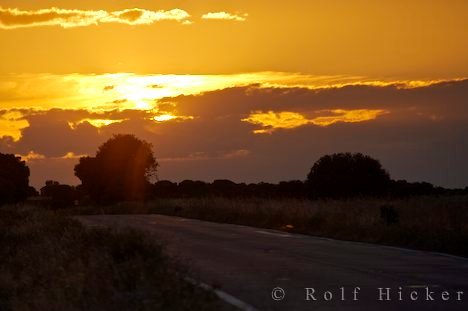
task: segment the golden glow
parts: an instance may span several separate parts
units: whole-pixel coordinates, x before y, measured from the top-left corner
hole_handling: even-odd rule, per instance
[[[399,79],[444,78],[458,77],[467,73],[468,40],[459,40],[466,37],[466,15],[468,4],[466,0],[440,1],[360,1],[314,1],[306,0],[284,1],[255,1],[249,0],[223,1],[126,1],[66,0],[44,1],[5,0],[1,2],[0,27],[7,28],[29,27],[27,30],[0,29],[0,59],[5,60],[0,69],[0,73],[113,73],[124,72],[149,73],[197,73],[222,74],[271,70],[293,72],[362,75],[377,77],[395,77]],[[248,13],[248,21],[235,22],[246,18]],[[59,8],[51,8],[51,4]]]
[[[114,119],[96,119],[86,118],[74,123],[73,122],[69,122],[69,124],[70,128],[75,129],[77,126],[78,125],[86,122],[97,128],[99,128],[110,125],[110,124],[119,123],[124,121],[124,119],[112,120]]]
[[[51,157],[47,157],[44,155],[31,150],[25,155],[21,155],[19,154],[15,155],[21,157],[23,161],[29,162],[39,160],[49,159],[56,160],[68,160],[72,159],[72,160],[81,158],[82,157],[87,156],[86,154],[82,154],[78,155],[73,152],[68,152],[64,155],[63,156]]]
[[[79,159],[79,158],[87,156],[88,155],[84,154],[78,155],[73,152],[68,152],[63,156],[58,158],[63,159]]]
[[[306,117],[299,113],[291,112],[282,112],[276,113],[272,111],[265,112],[267,113],[259,112],[253,113],[247,118],[240,120],[254,124],[260,125],[268,129],[255,130],[254,133],[271,133],[275,129],[289,129],[294,128],[308,124],[310,121]]]
[[[23,114],[17,111],[10,111],[0,115],[0,138],[5,137],[12,137],[13,141],[18,141],[21,137],[21,131],[25,128],[29,127],[29,122],[23,118]]]
[[[25,161],[28,162],[36,160],[42,160],[46,158],[44,155],[37,153],[34,151],[29,151],[29,153],[25,155],[16,155],[20,157]]]
[[[153,117],[154,120],[160,122],[171,120],[177,118],[176,116],[168,114],[162,114],[164,115],[160,115]]]
[[[317,117],[310,120],[310,123],[320,126],[328,126],[340,122],[351,123],[367,121],[375,119],[380,115],[388,113],[388,111],[379,109],[377,110],[362,109],[352,110],[334,109],[334,110],[327,111],[332,113],[332,115],[328,116]]]
[[[75,74],[11,74],[0,76],[0,105],[5,111],[12,110],[0,116],[0,137],[10,136],[17,142],[21,137],[21,130],[29,126],[28,121],[23,118],[21,113],[13,109],[23,109],[45,111],[55,108],[73,110],[83,109],[92,112],[102,113],[107,111],[140,110],[150,113],[154,121],[161,122],[175,119],[184,120],[193,119],[193,116],[180,116],[159,110],[158,105],[161,99],[186,95],[197,95],[205,92],[240,86],[254,85],[258,87],[283,88],[298,87],[316,90],[345,87],[352,85],[365,85],[379,87],[394,86],[398,88],[410,88],[423,87],[437,83],[442,80],[415,81],[411,80],[372,80],[361,77],[329,76],[316,76],[277,72],[259,72],[255,73],[224,75],[141,75],[126,73],[93,75]],[[310,123],[317,125],[327,125],[339,122],[356,122],[377,117],[371,113],[359,110],[354,114],[336,110],[329,115],[319,116],[313,120],[297,113],[262,113],[260,117],[255,114],[244,120],[255,124],[265,124],[266,128],[256,129],[256,133],[269,133],[275,128],[291,128]],[[88,118],[75,122],[69,122],[70,128],[75,128],[79,124],[86,122],[98,128],[125,121],[121,119],[104,118]],[[456,81],[462,79],[453,79],[447,81]]]
[[[93,75],[73,74],[58,75],[46,74],[28,74],[16,75],[12,74],[0,76],[0,91],[3,95],[0,99],[0,106],[5,109],[20,108],[46,110],[53,108],[70,109],[83,109],[96,112],[131,109],[144,110],[157,110],[158,100],[167,97],[173,97],[181,95],[195,95],[200,93],[238,86],[245,86],[255,84],[261,87],[299,87],[311,89],[336,88],[352,85],[360,85],[383,86],[395,85],[401,88],[420,87],[440,82],[440,80],[414,81],[384,80],[380,81],[372,80],[361,77],[329,76],[316,76],[279,72],[258,72],[254,73],[223,75],[141,75],[126,73]]]
[[[190,16],[186,11],[179,9],[153,11],[136,8],[126,9],[121,11],[87,10],[53,8],[27,11],[14,8],[4,8],[0,7],[0,28],[6,29],[30,27],[41,26],[60,26],[64,28],[80,27],[100,24],[105,23],[121,23],[131,25],[148,25],[163,20],[173,20],[181,22],[187,21]]]
[[[353,110],[336,109],[330,110],[317,111],[317,113],[326,113],[331,115],[322,116],[313,118],[307,118],[304,114],[293,112],[275,112],[271,111],[265,112],[255,112],[249,115],[249,117],[243,119],[240,121],[248,122],[262,127],[263,128],[252,131],[256,134],[272,133],[274,131],[278,129],[291,129],[310,124],[325,127],[339,122],[352,123],[372,120],[383,114],[388,113],[388,111],[379,109],[378,110],[360,109]]]
[[[242,22],[247,20],[248,15],[247,13],[241,14],[235,14],[222,11],[220,12],[211,12],[203,14],[201,18],[203,19],[220,20],[227,20],[238,21]]]
[[[360,77],[328,76],[316,76],[277,72],[260,72],[256,73],[225,75],[139,75],[127,73],[94,75],[70,74],[61,75],[45,74],[12,74],[0,76],[0,106],[4,109],[23,109],[48,110],[53,108],[68,109],[81,109],[99,113],[115,110],[141,110],[159,114],[152,118],[158,122],[167,121],[177,118],[182,120],[193,119],[189,116],[177,116],[158,109],[159,100],[182,95],[191,95],[238,86],[245,86],[254,84],[258,87],[273,87],[277,88],[298,87],[313,89],[337,88],[352,85],[366,85],[380,87],[393,85],[399,88],[424,87],[441,81],[439,80],[413,81],[371,80]],[[334,111],[330,116],[321,116],[312,121],[301,115],[290,113],[279,115],[272,113],[261,117],[268,128],[289,128],[311,123],[318,125],[339,122],[352,122],[353,115]],[[10,136],[17,142],[21,137],[21,130],[29,126],[28,121],[21,118],[21,113],[15,112],[0,115],[0,137]],[[98,128],[123,121],[104,118],[88,118],[79,121],[69,123],[71,128],[75,128],[79,124],[87,122]],[[270,132],[270,129],[257,129],[257,133]],[[366,113],[360,111],[357,120],[361,120]],[[276,124],[276,126],[268,125],[270,123]]]
[[[192,116],[178,116],[170,114],[160,114],[162,115],[157,115],[151,118],[154,120],[158,122],[162,122],[167,121],[178,119],[179,120],[191,120],[195,118]]]

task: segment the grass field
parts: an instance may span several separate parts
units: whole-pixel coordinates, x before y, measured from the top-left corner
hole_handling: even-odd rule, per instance
[[[86,228],[78,222],[50,211],[20,211],[15,208],[0,207],[0,311],[15,310],[114,310],[220,310],[220,306],[214,295],[183,280],[190,272],[176,260],[167,256],[162,246],[155,243],[154,239],[138,231],[126,230],[115,231],[107,229],[93,228]]]
[[[153,213],[193,218],[217,222],[239,224],[341,239],[400,246],[418,249],[444,252],[468,257],[468,196],[424,196],[405,199],[387,199],[320,200],[314,201],[303,199],[278,199],[246,198],[232,199],[212,197],[203,198],[161,199],[143,204],[129,203],[104,207],[83,207],[75,209],[73,213],[88,214],[144,214]]]

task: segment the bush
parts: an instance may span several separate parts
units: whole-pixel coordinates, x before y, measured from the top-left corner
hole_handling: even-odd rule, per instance
[[[165,254],[163,248],[141,232],[129,230],[113,231],[105,229],[87,229],[78,222],[65,217],[58,216],[49,211],[35,212],[23,212],[1,209],[0,214],[0,300],[0,310],[153,310],[216,310],[214,297],[210,293],[197,288],[185,281],[183,277],[187,271]]]
[[[393,205],[382,205],[380,208],[380,216],[384,224],[388,225],[397,224],[399,220],[399,216],[398,212]]]

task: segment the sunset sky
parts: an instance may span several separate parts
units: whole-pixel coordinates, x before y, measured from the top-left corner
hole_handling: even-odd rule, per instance
[[[51,1],[1,0],[0,7],[0,152],[21,155],[31,169],[31,184],[40,188],[48,178],[75,185],[80,181],[73,176],[73,167],[82,155],[94,155],[97,147],[114,133],[132,133],[152,143],[160,165],[159,178],[180,181],[184,179],[212,180],[222,178],[246,182],[304,179],[313,163],[322,155],[335,152],[363,152],[380,160],[393,178],[428,182],[447,187],[468,187],[468,1],[378,1],[298,0],[280,1],[248,0],[183,0],[163,1],[149,0]]]

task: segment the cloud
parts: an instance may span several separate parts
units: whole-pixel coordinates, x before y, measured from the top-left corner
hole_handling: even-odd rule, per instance
[[[94,155],[99,145],[116,133],[130,133],[153,144],[156,157],[161,163],[159,178],[177,181],[188,179],[210,180],[224,178],[240,182],[275,181],[293,179],[303,179],[314,162],[322,155],[342,151],[363,152],[379,159],[395,178],[403,178],[413,181],[423,180],[446,186],[466,186],[468,182],[468,167],[465,162],[468,155],[468,80],[460,81],[449,81],[409,88],[396,85],[352,85],[314,89],[301,87],[270,87],[255,85],[234,87],[191,95],[168,97],[155,104],[158,109],[146,110],[117,109],[97,112],[84,109],[67,109],[17,110],[15,117],[28,122],[29,126],[21,130],[21,138],[15,142],[9,137],[0,138],[0,151],[26,155],[32,150],[38,154],[45,155],[44,159],[30,161],[31,179],[34,185],[39,185],[48,178],[63,182],[78,183],[72,172],[79,155]],[[124,120],[97,127],[80,120]],[[102,94],[103,85],[116,85],[115,92],[122,85],[105,80],[97,86],[95,94]],[[141,81],[142,90],[153,91],[148,86],[162,81]],[[253,131],[270,131],[271,135],[255,135]],[[171,116],[191,116],[194,118],[178,118],[170,120]],[[113,94],[109,100],[122,97]],[[76,124],[72,129],[68,123]],[[9,111],[4,109],[0,115]]]
[[[308,118],[302,114],[294,112],[280,112],[276,113],[272,111],[264,112],[259,111],[250,114],[249,117],[240,120],[261,126],[261,129],[254,130],[253,133],[258,134],[269,133],[269,134],[278,129],[291,129],[310,124],[323,127],[332,125],[339,122],[350,123],[362,122],[375,119],[380,115],[388,113],[388,111],[381,109],[376,109],[372,110],[366,109],[347,110],[339,109],[332,110],[317,111],[317,113],[324,113],[327,115],[312,118]]]
[[[88,156],[87,154],[83,154],[77,155],[73,152],[67,152],[66,154],[60,157],[57,158],[60,159],[79,159],[79,158]]]
[[[452,119],[468,118],[468,113],[466,107],[466,98],[468,98],[468,80],[461,81],[447,81],[421,87],[407,88],[402,88],[395,84],[383,86],[357,85],[316,89],[297,87],[270,87],[252,86],[228,88],[217,91],[207,92],[200,95],[180,96],[173,98],[162,99],[160,103],[166,103],[165,107],[168,113],[174,112],[178,115],[188,115],[205,119],[233,115],[237,115],[242,119],[247,118],[253,112],[259,111],[266,112],[271,111],[275,113],[286,112],[298,113],[310,119],[318,117],[333,117],[315,119],[316,124],[332,121],[344,111],[353,111],[361,116],[365,110],[377,111],[379,117],[381,109],[387,111],[391,118],[401,120],[411,120],[415,122],[424,119],[434,121],[444,119]],[[300,116],[296,115],[292,118],[299,122],[307,123],[299,120]],[[345,117],[348,121],[353,119],[353,115],[349,114]],[[450,103],[449,109],[445,104],[449,99]]]
[[[247,13],[241,14],[235,14],[222,11],[218,12],[210,12],[203,14],[201,18],[203,19],[212,20],[224,20],[237,21],[242,22],[247,20],[248,15]]]
[[[328,111],[324,111],[329,115],[313,118],[309,121],[313,124],[319,126],[329,126],[339,122],[350,123],[354,123],[367,121],[376,119],[379,116],[389,113],[389,111],[382,109],[359,109],[351,110],[337,109]]]
[[[138,8],[126,9],[121,11],[87,10],[52,8],[36,10],[21,10],[17,8],[4,8],[0,7],[0,28],[7,29],[41,26],[60,26],[64,28],[68,28],[95,25],[106,23],[118,23],[132,25],[146,25],[165,20],[177,21],[183,23],[189,20],[190,14],[183,10],[179,9],[152,11]]]
[[[17,141],[21,138],[22,134],[22,130],[29,126],[29,122],[25,119],[23,114],[19,111],[15,110],[9,111],[0,111],[0,138],[5,137],[12,137],[13,141]]]
[[[237,149],[239,150],[234,150],[227,152],[216,152],[212,154],[205,152],[195,152],[185,156],[168,157],[162,158],[158,161],[163,162],[176,162],[195,161],[218,160],[224,160],[240,158],[244,158],[250,155],[250,151],[246,149]]]
[[[105,17],[99,20],[100,23],[107,23],[111,22],[120,23],[125,23],[129,25],[141,25],[145,24],[147,25],[156,22],[164,20],[171,20],[181,22],[187,21],[190,16],[186,11],[179,9],[153,11],[136,8],[119,11],[111,12]]]
[[[276,113],[272,111],[264,112],[259,111],[254,113],[250,114],[248,118],[245,118],[240,121],[242,121],[260,125],[265,129],[255,130],[254,133],[270,133],[276,129],[289,129],[294,128],[308,124],[312,121],[308,120],[303,114],[292,112],[280,112]]]
[[[154,116],[150,119],[154,120],[158,122],[164,122],[173,120],[182,121],[187,120],[191,120],[195,118],[192,116],[178,116],[171,114],[158,114]]]
[[[116,99],[118,100],[113,100],[112,103],[115,104],[122,104],[127,102],[127,99]]]
[[[250,155],[250,151],[246,149],[239,149],[230,152],[223,155],[223,158],[228,159],[238,158],[242,158],[246,157]]]
[[[43,154],[38,153],[34,151],[29,151],[26,155],[22,155],[18,154],[16,155],[22,158],[22,160],[23,160],[27,162],[38,160],[42,160],[46,158]]]
[[[110,125],[110,124],[119,123],[124,121],[124,119],[102,119],[84,118],[86,119],[82,119],[75,122],[70,122],[68,123],[71,128],[74,129],[80,124],[85,123],[85,122],[95,127],[95,128],[99,128]]]
[[[20,108],[46,110],[53,108],[72,109],[86,109],[92,111],[107,111],[117,109],[123,110],[128,109],[153,110],[162,104],[161,98],[171,98],[181,95],[195,95],[212,91],[235,87],[244,87],[248,86],[253,98],[264,89],[275,94],[283,93],[288,97],[312,96],[312,90],[324,97],[346,92],[355,93],[368,91],[366,93],[390,92],[401,90],[424,89],[428,86],[444,83],[464,82],[460,80],[446,81],[416,81],[374,80],[357,77],[329,76],[317,76],[275,72],[258,72],[241,74],[219,75],[146,75],[124,73],[116,74],[6,74],[0,76],[0,105],[3,109]],[[272,107],[266,107],[256,110],[268,110]],[[339,92],[333,91],[340,88]]]
[[[35,152],[36,151],[31,150],[26,154],[25,155],[17,154],[17,156],[21,157],[24,161],[28,162],[40,160],[61,160],[78,159],[87,156],[87,154],[84,154],[78,155],[73,152],[68,152],[61,156],[55,156],[47,157],[43,154]]]
[[[109,14],[104,10],[95,11],[89,11],[69,9],[52,8],[48,9],[42,9],[34,11],[27,11],[14,8],[0,8],[0,28],[8,29],[13,28],[39,26],[45,26],[58,25],[65,28],[83,26],[96,25],[100,19],[105,17]]]

